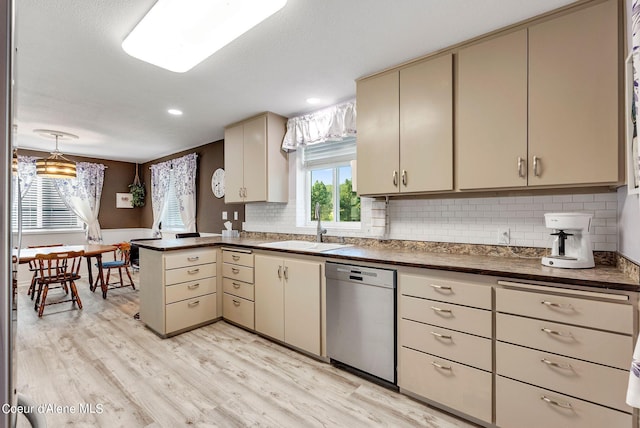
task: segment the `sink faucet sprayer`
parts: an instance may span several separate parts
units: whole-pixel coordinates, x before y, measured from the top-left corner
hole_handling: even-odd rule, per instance
[[[318,242],[322,242],[322,235],[327,233],[326,229],[322,228],[320,216],[320,204],[318,201],[315,206],[315,215],[317,219],[317,232],[316,241]]]

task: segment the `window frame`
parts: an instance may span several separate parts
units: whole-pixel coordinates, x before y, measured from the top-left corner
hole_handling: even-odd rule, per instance
[[[315,227],[317,224],[317,220],[311,220],[312,215],[311,198],[311,189],[313,184],[311,177],[312,171],[316,170],[329,169],[333,169],[333,185],[334,189],[333,196],[333,207],[334,221],[329,221],[321,220],[323,227],[343,229],[356,229],[360,231],[362,219],[362,213],[360,221],[340,221],[340,207],[339,176],[339,169],[343,167],[350,167],[352,174],[352,182],[353,180],[353,167],[350,161],[345,160],[332,162],[330,160],[327,162],[314,164],[313,167],[306,167],[302,164],[302,168],[304,175],[304,179],[305,207],[304,211],[306,227]]]
[[[11,227],[13,231],[22,230],[23,233],[34,233],[41,232],[45,233],[66,232],[73,232],[84,231],[86,226],[82,220],[74,213],[72,209],[68,208],[57,190],[52,178],[36,176],[33,181],[24,198],[15,197],[12,204]],[[58,209],[48,216],[45,207],[48,201],[52,201],[56,204],[64,205],[64,216],[69,220],[67,224],[62,224],[58,227],[43,227],[47,222],[47,218],[60,218]],[[35,222],[36,227],[31,227],[31,225],[25,225],[24,207],[25,199],[32,199],[35,198]],[[18,217],[18,208],[22,210],[22,214]],[[22,219],[22,225],[18,225],[18,219]],[[75,225],[70,224],[72,219],[75,219]],[[48,221],[57,226],[57,221]],[[33,216],[31,216],[30,223],[33,223]],[[36,192],[35,197],[31,193]],[[18,189],[14,190],[17,194]]]

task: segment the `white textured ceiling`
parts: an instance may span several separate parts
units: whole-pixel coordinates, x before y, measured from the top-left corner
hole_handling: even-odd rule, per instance
[[[225,125],[266,110],[290,117],[353,97],[357,78],[562,6],[575,0],[291,0],[283,9],[188,72],[182,74],[169,72],[128,56],[121,48],[121,42],[156,1],[150,0],[20,0],[16,2],[16,146],[50,151],[55,143],[32,132],[37,128],[53,129],[78,134],[79,140],[59,142],[63,153],[117,160],[144,162],[221,139]],[[185,114],[180,117],[169,116],[166,111],[170,107],[181,108]],[[305,100],[309,97],[322,98],[323,104],[311,107]]]

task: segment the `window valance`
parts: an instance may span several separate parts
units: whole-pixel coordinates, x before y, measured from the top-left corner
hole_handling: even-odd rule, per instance
[[[282,143],[282,150],[287,152],[294,151],[299,147],[304,146],[327,142],[339,141],[346,138],[354,138],[356,134],[356,101],[351,101],[339,104],[305,115],[289,119],[287,123],[287,130]]]

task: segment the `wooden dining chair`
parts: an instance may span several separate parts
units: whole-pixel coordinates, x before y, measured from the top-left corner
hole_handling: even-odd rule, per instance
[[[45,306],[55,304],[72,301],[72,305],[77,303],[78,309],[82,309],[82,304],[76,288],[75,281],[81,278],[79,272],[81,261],[84,251],[71,251],[63,253],[36,254],[35,258],[37,262],[39,270],[37,281],[37,294],[35,301],[34,309],[38,312],[38,316],[42,317]],[[70,299],[62,300],[58,300],[47,303],[47,299],[48,291],[53,288],[64,288],[68,286],[71,295]]]
[[[122,242],[117,244],[113,244],[116,248],[113,253],[113,260],[102,262],[103,275],[105,283],[108,289],[113,289],[131,286],[135,291],[135,285],[130,272],[130,258],[131,244],[128,242]],[[114,282],[110,282],[111,276],[111,272],[117,270],[118,274],[118,279]],[[98,275],[91,289],[95,291],[96,288],[98,288],[100,279]],[[125,283],[124,278],[125,273],[128,279],[128,283]],[[104,274],[106,270],[106,277]]]
[[[28,261],[29,269],[32,273],[32,277],[30,285],[26,295],[31,295],[31,299],[33,300],[35,295],[37,281],[39,270],[38,262],[36,260]],[[26,248],[45,248],[63,246],[63,244],[50,244],[48,245],[39,245],[29,246]],[[68,289],[65,284],[62,289],[68,294]]]

